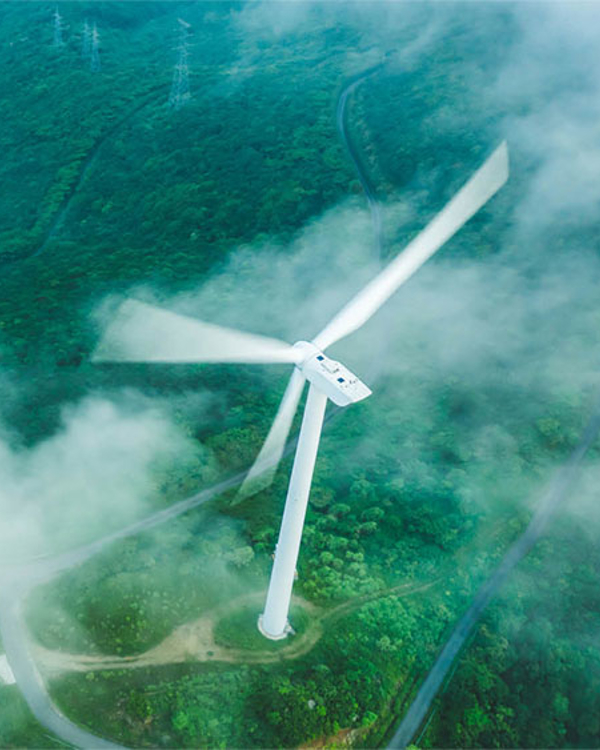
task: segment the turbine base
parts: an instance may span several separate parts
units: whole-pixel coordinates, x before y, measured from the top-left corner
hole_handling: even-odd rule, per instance
[[[257,623],[259,631],[263,636],[271,640],[277,641],[285,639],[289,635],[294,633],[293,628],[287,620],[282,633],[275,635],[269,633],[264,629],[263,622],[263,613],[258,618],[258,623]]]

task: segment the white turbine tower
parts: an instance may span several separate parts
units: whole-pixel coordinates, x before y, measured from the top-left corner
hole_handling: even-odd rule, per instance
[[[296,565],[327,399],[340,406],[346,406],[370,396],[370,389],[345,367],[324,354],[325,349],[361,327],[397,290],[501,188],[508,178],[508,149],[503,142],[433,220],[404,250],[342,309],[311,342],[301,341],[292,346],[282,341],[209,324],[133,300],[123,303],[104,335],[93,357],[94,361],[131,362],[210,363],[291,363],[295,366],[277,414],[266,441],[242,488],[246,494],[255,491],[259,477],[275,467],[281,457],[306,380],[310,383],[309,391],[296,451],[264,612],[259,619],[259,629],[268,639],[284,638],[290,631],[288,615]]]

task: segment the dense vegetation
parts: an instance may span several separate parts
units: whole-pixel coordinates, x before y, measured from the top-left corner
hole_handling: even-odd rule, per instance
[[[600,607],[597,584],[600,562],[597,548],[590,548],[590,538],[574,524],[555,526],[550,538],[541,543],[490,610],[458,667],[451,683],[439,701],[438,709],[420,743],[424,747],[597,747],[600,734],[600,666],[596,637],[590,634],[597,632]]]
[[[0,258],[6,269],[0,283],[0,345],[6,374],[17,386],[2,415],[21,447],[35,446],[58,427],[62,407],[90,393],[114,394],[130,387],[169,404],[175,420],[202,448],[199,459],[163,467],[156,479],[155,506],[166,505],[250,464],[262,442],[283,386],[282,377],[251,368],[93,367],[88,361],[98,333],[90,313],[106,296],[144,285],[160,299],[218,278],[237,247],[273,244],[283,256],[303,226],[347,200],[358,211],[360,187],[336,131],[335,106],[345,82],[384,56],[385,64],[351,96],[348,123],[354,146],[387,210],[385,253],[394,253],[464,180],[503,133],[504,101],[482,112],[477,93],[504,57],[505,39],[515,32],[510,12],[494,8],[483,27],[455,20],[420,64],[403,68],[397,53],[416,36],[422,17],[396,32],[341,22],[334,9],[312,9],[313,22],[270,36],[241,25],[238,4],[60,4],[70,27],[65,47],[52,48],[52,8],[44,3],[17,7],[0,4],[3,72],[1,142]],[[232,493],[157,528],[113,544],[79,567],[34,591],[27,601],[27,621],[36,640],[47,649],[112,658],[110,669],[49,675],[51,692],[65,714],[96,732],[132,746],[197,747],[288,747],[336,735],[365,747],[381,744],[406,706],[454,622],[529,517],[530,508],[552,468],[567,456],[584,426],[594,394],[578,381],[543,379],[538,372],[556,343],[534,314],[526,320],[531,334],[507,353],[482,336],[471,349],[452,337],[451,354],[435,359],[434,329],[446,313],[426,315],[431,299],[417,290],[396,316],[375,398],[328,420],[316,472],[295,589],[307,607],[289,644],[263,654],[235,600],[265,591],[290,464],[286,457],[271,489],[236,505]],[[597,627],[598,600],[591,584],[600,564],[593,542],[574,521],[560,526],[490,610],[421,740],[425,746],[598,746],[598,646],[585,638]],[[473,263],[517,251],[511,211],[526,190],[532,164],[517,156],[511,185],[447,247],[445,252],[458,263]],[[177,662],[127,669],[117,660],[160,648],[177,627],[213,616],[217,647],[248,650],[230,662],[179,650]],[[192,103],[177,113],[166,108],[178,15],[193,26]],[[6,746],[45,745],[22,705],[10,711],[0,713],[0,743]],[[86,15],[97,18],[102,35],[102,71],[93,75],[81,59],[79,30]],[[363,343],[353,353],[360,369],[373,355]],[[192,390],[218,396],[197,408]],[[579,332],[585,345],[597,341],[592,325]],[[1,697],[17,703],[16,688],[0,688]],[[556,241],[554,257],[568,256],[569,248]],[[492,314],[513,304],[509,292]],[[486,330],[504,341],[501,323]],[[582,292],[579,311],[591,303]]]
[[[176,11],[157,4],[138,12],[118,3],[100,6],[100,22],[104,24],[101,74],[92,75],[80,58],[78,29],[87,13],[98,17],[98,10],[65,3],[61,7],[72,29],[68,44],[57,50],[51,46],[52,26],[47,7],[34,4],[27,13],[3,4],[4,33],[16,41],[3,47],[3,109],[16,118],[26,111],[27,123],[4,122],[2,146],[9,156],[2,165],[4,190],[0,218],[12,228],[0,239],[0,248],[7,270],[2,281],[0,320],[4,366],[16,366],[24,400],[35,405],[36,419],[30,424],[32,409],[15,410],[11,416],[30,441],[55,427],[59,404],[94,389],[121,385],[124,379],[85,366],[95,333],[90,324],[90,309],[109,292],[121,292],[132,285],[152,284],[157,292],[191,289],[237,245],[272,230],[285,236],[352,189],[353,176],[338,140],[332,115],[340,79],[340,53],[308,75],[304,64],[273,51],[263,53],[263,65],[273,73],[246,77],[229,70],[240,51],[239,40],[222,19],[229,10],[224,5],[205,15],[205,9],[188,7],[191,22],[197,17],[192,82],[194,97],[190,105],[175,115],[166,108],[172,66],[170,45],[176,41]],[[169,370],[161,372],[158,381],[144,369],[137,380],[148,388],[172,386]],[[29,181],[22,164],[34,164],[38,180]],[[187,387],[199,387],[197,371],[188,374]],[[186,377],[177,372],[175,387],[182,388]],[[17,132],[23,136],[24,148],[12,142]],[[23,190],[27,190],[27,211],[21,206]],[[45,128],[44,140],[34,129]],[[265,112],[273,123],[265,128]],[[10,223],[16,215],[23,226]],[[288,77],[277,76],[280,66]]]
[[[55,738],[42,726],[37,723],[15,685],[7,687],[0,687],[0,693],[2,701],[0,729],[0,744],[4,747],[34,747],[47,748],[64,747],[64,743]]]

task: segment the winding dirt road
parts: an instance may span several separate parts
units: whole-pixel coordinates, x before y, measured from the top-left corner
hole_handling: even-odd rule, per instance
[[[33,647],[34,657],[44,673],[51,675],[70,671],[83,672],[110,669],[128,669],[188,662],[223,662],[249,664],[264,664],[287,660],[296,659],[310,652],[323,635],[325,623],[335,621],[362,607],[365,603],[387,596],[407,597],[426,590],[440,582],[440,578],[431,581],[403,584],[353,599],[329,609],[323,609],[298,596],[292,596],[292,602],[310,614],[310,619],[304,632],[287,640],[276,649],[252,650],[230,648],[221,645],[215,640],[214,627],[223,617],[247,605],[260,605],[265,595],[263,589],[238,598],[224,606],[215,608],[196,620],[179,627],[158,645],[139,655],[126,657],[75,654],[47,649],[39,645]]]

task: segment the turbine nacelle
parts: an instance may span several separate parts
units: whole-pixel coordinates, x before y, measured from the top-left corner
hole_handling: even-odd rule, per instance
[[[316,346],[312,342],[300,341],[293,346],[302,353],[302,359],[297,365],[305,378],[337,405],[342,407],[363,400],[372,394],[371,390],[355,375],[342,364],[328,357]]]

